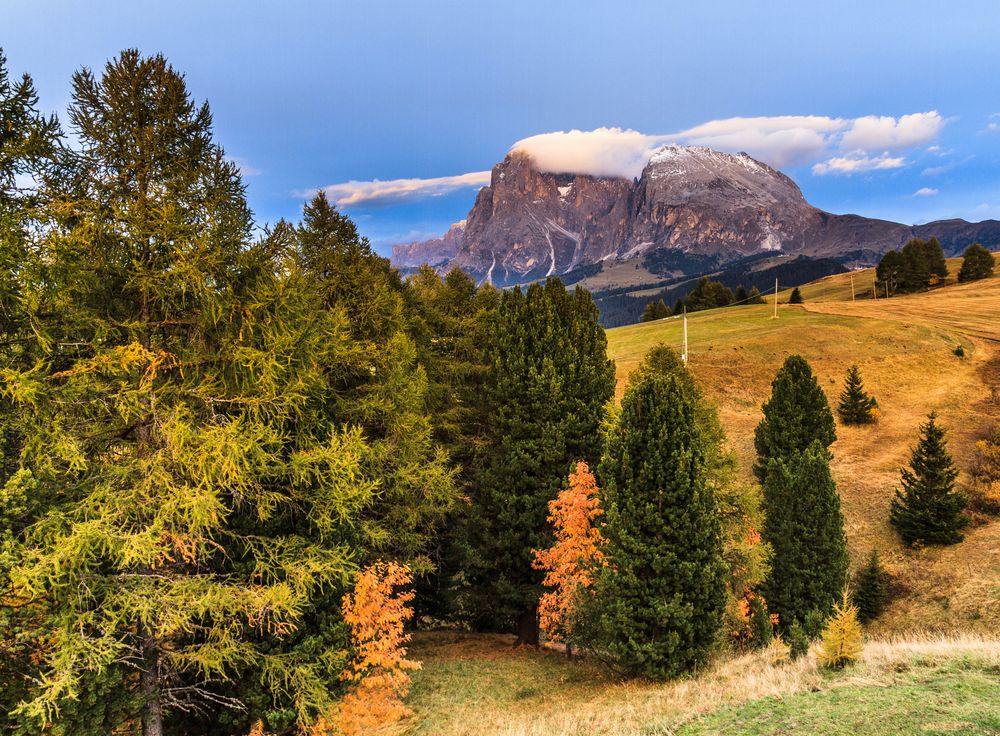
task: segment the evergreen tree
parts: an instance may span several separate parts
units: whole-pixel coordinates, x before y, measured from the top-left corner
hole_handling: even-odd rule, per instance
[[[676,315],[680,315],[684,313],[685,309],[685,305],[683,299],[679,299],[675,303],[673,308],[672,313]]]
[[[770,458],[763,486],[765,519],[762,535],[774,550],[770,574],[762,589],[771,611],[779,614],[779,624],[785,632],[792,621],[805,619],[810,610],[817,609],[827,614],[840,598],[845,585],[848,563],[846,541],[839,499],[828,465],[829,452],[817,439],[804,452]]]
[[[729,306],[734,300],[732,292],[720,282],[711,280],[707,277],[701,277],[692,291],[687,295],[683,301],[688,311],[694,311]]]
[[[910,467],[901,469],[901,485],[891,503],[890,519],[906,544],[955,544],[963,539],[962,531],[968,520],[963,514],[966,502],[963,496],[954,489],[958,473],[947,450],[944,430],[937,425],[933,412],[920,428],[920,440],[911,453]]]
[[[81,148],[64,151],[43,178],[32,243],[14,277],[37,339],[38,360],[27,368],[4,354],[0,393],[10,403],[21,438],[17,488],[7,481],[2,495],[31,501],[10,567],[11,600],[33,616],[31,691],[18,715],[26,724],[68,733],[110,733],[134,723],[144,734],[245,732],[262,712],[272,730],[305,727],[337,697],[343,653],[347,647],[337,602],[360,557],[377,547],[414,550],[399,508],[387,523],[378,514],[387,460],[399,448],[416,471],[428,456],[407,451],[401,441],[423,442],[420,425],[403,418],[369,444],[354,422],[330,420],[348,377],[366,350],[341,309],[323,309],[326,294],[294,255],[294,232],[284,224],[259,243],[249,243],[250,217],[237,169],[213,140],[208,106],[193,104],[182,77],[161,58],[125,51],[97,76],[87,70],[76,73],[70,117]],[[363,393],[371,416],[390,404],[416,407],[420,388],[403,344],[384,362],[393,364],[377,391]],[[433,486],[389,496],[394,500],[432,494]],[[403,544],[390,544],[396,526],[404,530]],[[387,370],[368,356],[376,375]]]
[[[755,430],[755,447],[758,459],[753,471],[762,483],[766,475],[768,463],[773,458],[787,459],[798,453],[804,452],[814,441],[818,441],[825,450],[836,439],[834,419],[826,398],[809,365],[800,355],[789,356],[772,383],[772,396],[763,406],[764,417]]]
[[[747,303],[750,304],[764,304],[765,301],[758,288],[754,286],[749,293]]]
[[[588,292],[579,287],[569,293],[558,279],[550,279],[544,284],[532,284],[524,293],[518,288],[502,293],[490,343],[491,373],[487,399],[491,419],[490,450],[484,462],[474,501],[474,547],[468,574],[473,582],[472,603],[480,626],[507,628],[516,621],[520,643],[538,644],[537,604],[541,593],[541,574],[532,568],[533,550],[547,546],[547,510],[574,462],[595,457],[599,452],[601,424],[605,406],[614,392],[614,365],[606,356],[606,336],[598,321],[598,311]]]
[[[798,287],[794,287],[791,293],[789,300],[789,304],[801,304],[805,302]]]
[[[641,321],[646,322],[662,319],[671,315],[671,311],[662,298],[655,302],[648,302],[644,310]]]
[[[634,374],[624,397],[615,427],[611,430],[601,469],[607,506],[605,531],[608,565],[599,576],[596,587],[596,646],[624,670],[657,679],[677,675],[704,661],[718,631],[725,597],[725,575],[715,501],[707,481],[703,441],[696,422],[697,398],[677,375],[661,373],[651,366]]]
[[[841,394],[837,410],[839,417],[844,424],[866,424],[874,422],[877,416],[877,401],[865,391],[858,366],[854,364],[847,372],[844,390]]]
[[[995,256],[979,243],[974,243],[965,250],[961,267],[958,276],[958,282],[966,282],[991,277],[995,266]]]
[[[742,285],[738,285],[734,293],[734,301],[737,303],[745,303],[749,296],[745,286],[741,284]]]
[[[880,561],[876,550],[873,548],[866,563],[856,574],[853,581],[851,596],[851,601],[858,611],[858,619],[865,624],[869,623],[878,617],[884,611],[888,601],[889,576]]]

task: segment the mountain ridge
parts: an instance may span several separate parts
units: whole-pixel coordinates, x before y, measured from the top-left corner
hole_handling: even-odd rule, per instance
[[[514,151],[492,169],[490,185],[481,188],[464,224],[458,223],[440,238],[393,247],[392,264],[405,270],[427,262],[440,270],[458,266],[480,281],[505,286],[564,274],[580,267],[610,261],[627,261],[655,254],[659,261],[713,259],[721,265],[756,254],[769,252],[835,259],[850,268],[874,265],[883,252],[900,247],[913,237],[938,237],[947,255],[955,255],[974,241],[992,248],[1000,244],[1000,220],[972,223],[955,218],[914,226],[852,214],[835,215],[810,205],[793,179],[744,153],[728,154],[710,148],[667,145],[653,153],[638,179],[540,171],[526,153]],[[681,268],[679,274],[695,275]]]

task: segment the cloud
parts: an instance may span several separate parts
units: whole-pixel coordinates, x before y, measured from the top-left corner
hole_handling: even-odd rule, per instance
[[[422,179],[418,178],[398,179],[393,180],[351,181],[330,185],[322,188],[330,200],[339,206],[374,206],[443,195],[459,189],[486,186],[490,180],[491,171],[481,171],[452,176]],[[296,193],[300,196],[306,197],[314,195],[319,189]]]
[[[812,173],[816,175],[839,174],[851,174],[879,170],[900,168],[906,165],[905,157],[890,157],[887,153],[880,156],[873,157],[867,156],[855,156],[833,157],[826,161],[813,164]]]
[[[994,113],[989,115],[987,119],[988,121],[985,127],[978,132],[983,133],[1000,133],[1000,113]]]
[[[912,196],[917,197],[923,197],[934,196],[938,194],[939,190],[935,188],[927,187],[922,187],[915,192]]]
[[[737,117],[709,121],[678,132],[653,134],[615,127],[604,127],[589,131],[574,130],[543,133],[518,140],[509,150],[527,153],[541,171],[608,177],[638,178],[653,152],[668,143],[705,146],[732,153],[743,151],[777,168],[812,165],[815,175],[856,173],[899,168],[907,164],[903,151],[931,143],[947,122],[936,110],[894,117],[874,115],[851,119],[812,115]],[[446,177],[342,182],[322,188],[333,201],[340,206],[379,206],[446,194],[459,189],[486,186],[491,178],[488,170]],[[300,196],[312,196],[317,190],[295,193]]]
[[[728,151],[745,151],[751,155],[777,167],[800,165],[820,157],[829,144],[830,137],[845,126],[846,120],[821,116],[774,116],[770,117],[738,117],[712,121],[693,127],[674,136],[675,141],[696,145],[701,145]]]
[[[241,157],[230,156],[226,155],[225,160],[236,165],[240,173],[244,177],[252,177],[261,175],[264,172],[259,168],[252,165],[245,159]]]
[[[945,125],[945,121],[937,111],[926,112],[904,115],[897,119],[889,116],[866,116],[853,120],[840,139],[840,147],[842,151],[869,153],[876,151],[899,151],[929,143],[937,137]]]

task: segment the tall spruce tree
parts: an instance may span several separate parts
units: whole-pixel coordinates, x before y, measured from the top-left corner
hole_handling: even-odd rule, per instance
[[[805,451],[769,458],[763,486],[765,521],[761,536],[772,546],[774,554],[769,575],[763,587],[769,610],[778,614],[781,628],[786,632],[793,621],[801,621],[815,608],[827,615],[840,598],[845,585],[848,566],[847,548],[839,499],[828,465],[829,453],[820,440],[814,440]]]
[[[837,409],[838,415],[843,423],[855,425],[873,423],[876,419],[877,401],[865,391],[858,366],[853,364],[848,370],[845,380],[845,387],[840,397]]]
[[[725,598],[725,576],[718,515],[706,468],[705,442],[698,424],[698,399],[690,382],[670,370],[659,370],[655,356],[633,375],[616,419],[599,469],[607,510],[605,527],[607,565],[597,579],[592,627],[597,647],[625,671],[655,678],[676,676],[704,661],[719,629]]]
[[[855,575],[852,584],[851,601],[858,611],[858,617],[861,623],[868,624],[879,616],[885,610],[888,600],[890,578],[887,572],[880,562],[877,551],[873,548],[865,564]]]
[[[791,293],[789,300],[789,304],[803,304],[804,300],[800,291],[799,287],[794,287]]]
[[[763,406],[763,418],[755,430],[755,447],[758,457],[753,471],[761,483],[766,478],[769,461],[773,458],[786,459],[803,452],[817,440],[825,450],[836,440],[834,419],[825,395],[818,383],[807,361],[799,355],[793,355],[788,357],[772,383],[772,396]]]
[[[533,550],[547,546],[546,510],[575,460],[591,460],[599,454],[601,424],[605,406],[614,392],[614,365],[606,355],[606,339],[596,307],[588,292],[578,287],[569,293],[558,279],[502,293],[490,343],[491,375],[487,400],[492,419],[489,452],[476,490],[474,543],[468,571],[475,586],[472,595],[479,625],[505,628],[516,622],[520,644],[538,644],[538,601],[541,594],[540,573],[532,568]]]
[[[182,77],[161,58],[126,50],[97,76],[87,69],[75,74],[70,119],[81,146],[64,152],[44,178],[33,242],[14,277],[37,339],[39,360],[28,368],[6,358],[0,372],[0,394],[11,404],[21,437],[17,484],[5,483],[4,497],[31,501],[32,522],[17,535],[19,548],[10,570],[11,600],[34,613],[33,686],[18,717],[35,727],[71,733],[110,733],[135,723],[145,736],[183,732],[193,714],[258,706],[234,696],[230,683],[257,680],[270,702],[291,704],[290,720],[304,726],[334,698],[342,641],[316,640],[293,657],[279,648],[320,596],[343,585],[354,570],[357,549],[370,533],[362,519],[380,487],[366,465],[373,454],[357,428],[315,422],[325,398],[335,394],[325,366],[349,362],[355,351],[343,312],[320,310],[307,277],[268,243],[249,244],[250,218],[238,172],[213,140],[208,105],[194,105]]]
[[[963,514],[967,500],[954,488],[958,473],[947,450],[944,430],[936,424],[936,416],[932,413],[920,428],[920,440],[911,453],[910,467],[901,469],[901,488],[897,489],[890,508],[890,520],[906,544],[955,544],[963,539],[962,531],[968,520]]]

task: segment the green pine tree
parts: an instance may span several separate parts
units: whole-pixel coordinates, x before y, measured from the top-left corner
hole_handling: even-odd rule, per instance
[[[829,452],[818,439],[804,451],[769,459],[763,488],[765,519],[762,535],[774,550],[770,574],[763,587],[763,593],[772,612],[778,613],[780,625],[785,632],[792,621],[805,619],[813,608],[828,614],[840,598],[845,585],[848,563],[846,540],[839,499],[828,465]]]
[[[486,399],[491,417],[489,444],[474,501],[474,540],[469,575],[475,585],[472,603],[480,626],[508,628],[516,622],[520,643],[538,644],[537,603],[541,593],[540,573],[532,568],[533,550],[546,547],[548,502],[556,496],[573,463],[581,459],[592,463],[600,450],[600,429],[606,403],[612,398],[615,384],[614,365],[606,355],[606,339],[594,300],[580,287],[569,293],[557,278],[533,285],[523,292],[518,288],[502,293],[489,348],[491,371]]]
[[[747,302],[749,304],[764,304],[765,301],[758,288],[755,285],[750,291]]]
[[[745,286],[741,284],[742,285],[738,285],[734,293],[734,301],[737,303],[746,303],[749,297],[749,295]]]
[[[789,300],[789,304],[800,304],[804,303],[799,287],[794,287],[791,293]]]
[[[725,594],[725,575],[720,538],[719,521],[711,488],[707,483],[704,443],[697,421],[697,400],[687,382],[673,373],[659,371],[648,360],[645,368],[635,373],[622,401],[620,413],[610,435],[600,471],[607,510],[604,532],[608,563],[596,583],[595,647],[624,670],[656,679],[679,675],[705,660],[719,629]]]
[[[955,544],[963,539],[962,530],[968,521],[963,513],[966,503],[964,497],[954,489],[958,473],[947,450],[944,430],[936,424],[936,416],[932,413],[920,429],[920,440],[911,453],[910,467],[901,469],[901,488],[897,489],[890,508],[890,520],[906,544]]]
[[[965,250],[961,267],[958,276],[958,282],[966,282],[991,277],[995,266],[995,258],[991,252],[978,243],[974,243]]]
[[[839,417],[844,424],[866,424],[874,422],[877,417],[876,410],[878,406],[877,401],[865,391],[858,366],[854,365],[849,368],[846,377],[844,390],[841,394],[837,410]]]
[[[758,479],[763,483],[769,461],[773,458],[789,458],[795,454],[803,452],[816,440],[825,450],[836,440],[834,419],[825,395],[805,359],[797,355],[788,357],[772,383],[772,396],[763,406],[764,417],[755,430],[755,448],[758,456],[754,471]]]
[[[864,624],[868,624],[879,616],[884,611],[888,601],[889,576],[880,561],[876,550],[873,548],[865,565],[854,576],[851,593],[851,601],[858,611],[858,618]]]

